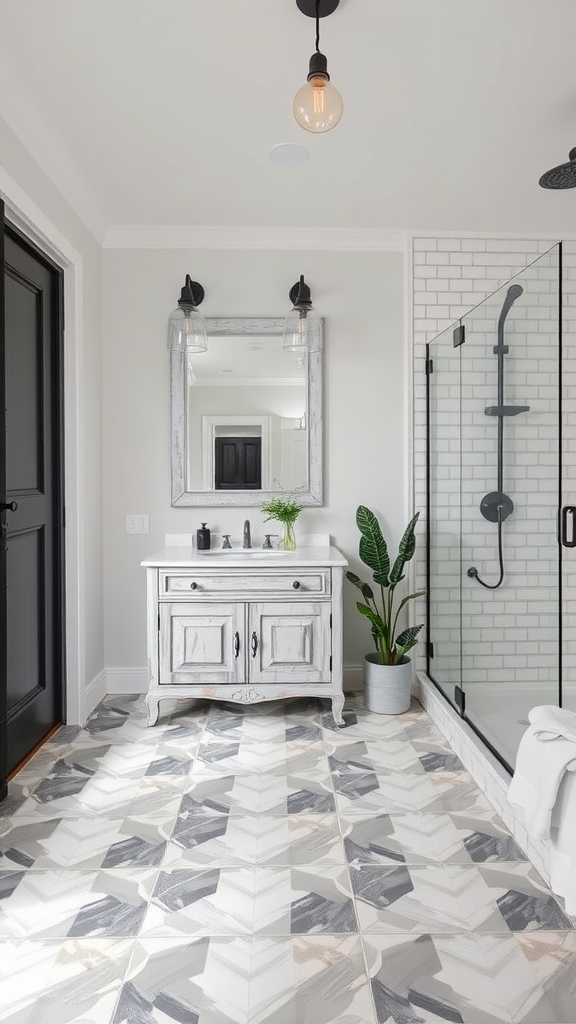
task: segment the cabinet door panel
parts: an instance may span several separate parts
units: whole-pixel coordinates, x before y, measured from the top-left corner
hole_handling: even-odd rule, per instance
[[[250,682],[285,684],[289,682],[331,682],[330,658],[331,650],[330,603],[252,603],[249,607],[249,622],[250,648],[248,652],[248,673]]]
[[[216,607],[212,604],[193,604],[189,603],[160,604],[160,684],[176,684],[217,685],[243,682],[245,678],[245,651],[244,646],[245,623],[244,604],[220,604]]]

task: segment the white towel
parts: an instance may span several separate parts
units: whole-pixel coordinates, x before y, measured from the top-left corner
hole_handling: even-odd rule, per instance
[[[543,739],[549,739],[560,737],[576,742],[576,713],[567,710],[553,705],[536,706],[530,711],[528,717],[529,721],[535,728],[535,732]]]
[[[571,915],[576,915],[576,773],[572,771],[565,775],[560,787],[557,800],[552,814],[549,849],[550,885],[554,892],[564,897],[566,912]]]
[[[553,739],[549,729],[542,729],[546,719],[543,715],[535,724],[531,724],[523,735],[518,752],[515,772],[508,791],[507,798],[510,804],[523,810],[525,824],[529,832],[538,838],[548,838],[550,833],[551,817],[563,776],[567,770],[576,770],[576,742],[566,739],[556,731]]]

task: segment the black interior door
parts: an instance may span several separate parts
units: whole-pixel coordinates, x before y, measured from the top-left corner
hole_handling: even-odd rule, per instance
[[[215,439],[215,489],[229,489],[233,490],[250,489],[261,489],[261,437],[221,437]]]
[[[6,629],[4,686],[7,726],[7,768],[10,773],[63,717],[64,635],[62,341],[62,273],[8,225],[4,229],[4,357],[3,361],[5,422],[5,444],[0,451],[5,477],[5,537],[7,550],[2,554],[6,585],[1,589],[5,598],[0,629]]]
[[[0,529],[0,800],[5,798],[7,791],[6,780],[7,770],[7,664],[6,641],[6,552],[5,529],[6,513],[4,507],[6,500],[5,458],[2,457],[0,445]],[[4,272],[4,203],[0,199],[0,439],[5,436],[5,404],[4,400],[5,388],[5,328]]]

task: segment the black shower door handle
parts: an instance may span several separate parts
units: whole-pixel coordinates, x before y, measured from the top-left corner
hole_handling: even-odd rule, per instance
[[[561,542],[564,547],[571,548],[576,547],[576,506],[567,505],[562,508],[561,523]]]

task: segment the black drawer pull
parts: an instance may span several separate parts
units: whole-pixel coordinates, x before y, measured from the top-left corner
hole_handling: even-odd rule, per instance
[[[293,587],[293,589],[297,590],[301,588],[301,583],[298,581],[294,581],[292,585]]]
[[[240,636],[237,630],[234,635],[234,656],[236,660],[239,656],[240,646]]]
[[[257,653],[258,647],[258,640],[257,636],[255,632],[252,632],[251,643],[252,657],[255,658]]]
[[[190,589],[195,590],[199,587],[198,586],[197,582],[192,582],[190,585]]]

